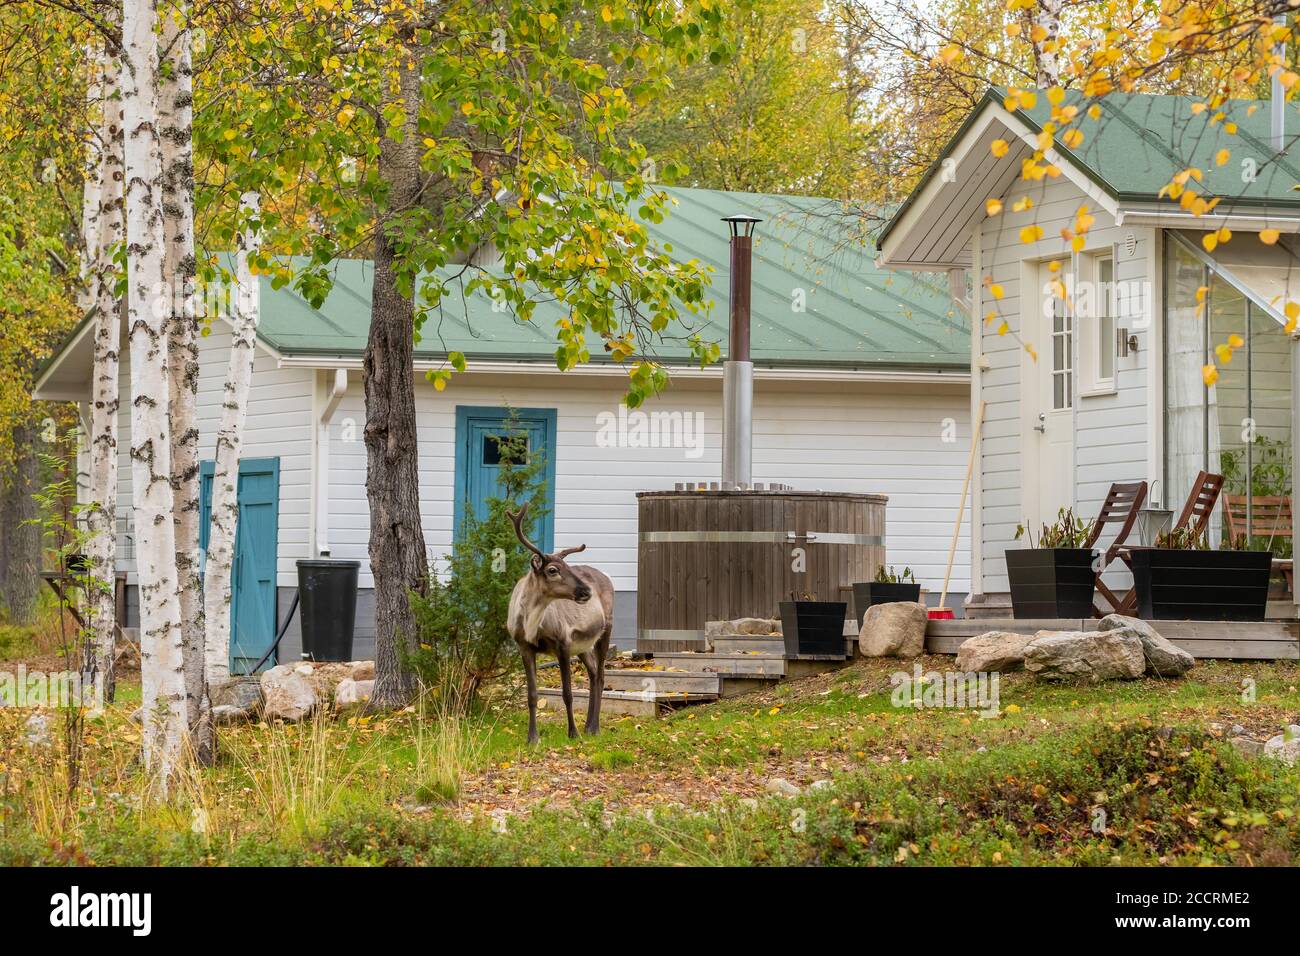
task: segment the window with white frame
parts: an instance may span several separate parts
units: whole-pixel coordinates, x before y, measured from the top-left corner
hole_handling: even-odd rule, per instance
[[[1087,307],[1084,311],[1086,326],[1080,329],[1080,349],[1081,393],[1085,395],[1111,394],[1116,390],[1116,334],[1115,330],[1116,290],[1114,259],[1111,254],[1091,258],[1091,288],[1087,297]]]
[[[1072,407],[1073,378],[1072,353],[1072,318],[1065,301],[1058,296],[1054,296],[1052,302],[1052,410],[1064,410]]]

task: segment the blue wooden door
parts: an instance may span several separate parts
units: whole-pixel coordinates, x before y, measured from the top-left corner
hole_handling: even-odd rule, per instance
[[[230,666],[232,675],[248,673],[273,644],[276,626],[276,581],[278,542],[278,512],[279,458],[241,459],[237,495],[239,512],[232,577],[231,637]],[[213,461],[201,463],[201,486],[200,545],[206,555],[210,531]]]
[[[488,515],[488,499],[501,496],[500,473],[502,455],[510,450],[502,441],[509,431],[510,410],[498,407],[457,406],[457,425],[455,498],[456,532],[458,538],[466,513],[473,513],[480,521]],[[544,455],[548,513],[531,528],[532,541],[545,550],[553,550],[554,460],[556,413],[555,409],[516,409],[517,428],[526,434],[529,457],[539,454]]]

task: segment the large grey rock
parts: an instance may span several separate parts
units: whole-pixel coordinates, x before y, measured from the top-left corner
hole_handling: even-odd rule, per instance
[[[217,725],[228,725],[246,722],[251,720],[255,717],[257,708],[241,708],[228,704],[212,705],[212,721]]]
[[[1024,650],[1025,669],[1046,680],[1077,680],[1100,681],[1110,679],[1133,679],[1143,676],[1146,665],[1141,637],[1133,630],[1108,630],[1110,631],[1041,633]]]
[[[861,655],[871,657],[915,657],[923,653],[926,627],[928,622],[928,612],[925,606],[915,602],[892,602],[873,605],[867,609],[859,634],[859,646]]]
[[[968,639],[959,647],[957,655],[957,667],[959,671],[970,673],[979,672],[1009,671],[1023,669],[1025,648],[1035,639],[1035,635],[1001,631],[991,631]]]
[[[230,706],[244,713],[260,709],[263,699],[262,683],[258,677],[233,679],[210,687],[209,694],[213,707]]]
[[[1300,758],[1300,725],[1291,724],[1286,731],[1271,738],[1263,745],[1263,756],[1278,760],[1289,766],[1294,766]]]
[[[261,680],[264,699],[263,710],[266,719],[279,719],[292,722],[304,719],[312,713],[319,703],[319,697],[316,689],[306,675],[298,672],[297,668],[289,665],[278,665],[263,673]]]
[[[342,710],[365,704],[373,693],[375,680],[367,680],[359,681],[349,678],[340,682],[335,690],[334,705],[336,709]]]
[[[1158,677],[1173,677],[1180,676],[1192,668],[1196,662],[1193,655],[1175,645],[1161,635],[1148,623],[1139,619],[1116,614],[1103,617],[1098,626],[1099,631],[1128,630],[1137,634],[1142,642],[1148,672]]]

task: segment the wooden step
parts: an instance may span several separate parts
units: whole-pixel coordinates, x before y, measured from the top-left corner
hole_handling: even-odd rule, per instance
[[[717,674],[642,668],[617,668],[605,670],[605,686],[607,690],[638,692],[649,695],[664,692],[683,692],[691,694],[711,694],[717,696],[719,689],[719,678]]]
[[[713,637],[713,650],[715,654],[729,655],[736,654],[762,654],[783,656],[785,652],[785,644],[782,638],[760,638],[744,636]]]
[[[655,661],[668,667],[687,671],[715,673],[725,676],[752,676],[780,678],[786,674],[786,663],[783,656],[770,654],[736,653],[729,654],[681,652],[655,655]]]
[[[676,692],[661,692],[651,695],[628,691],[605,690],[602,696],[601,715],[653,717],[676,708],[696,704],[712,702],[718,699],[718,694],[691,694]],[[539,688],[539,696],[545,703],[545,712],[564,714],[564,708],[561,689],[557,688]],[[574,687],[573,692],[574,710],[583,712],[587,710],[588,692],[587,687]]]

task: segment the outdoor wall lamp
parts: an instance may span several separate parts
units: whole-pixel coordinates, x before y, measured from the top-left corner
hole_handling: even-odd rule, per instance
[[[1132,353],[1137,353],[1139,350],[1138,340],[1136,334],[1131,334],[1129,330],[1125,328],[1117,328],[1116,333],[1117,342],[1116,347],[1118,357],[1126,357]]]

